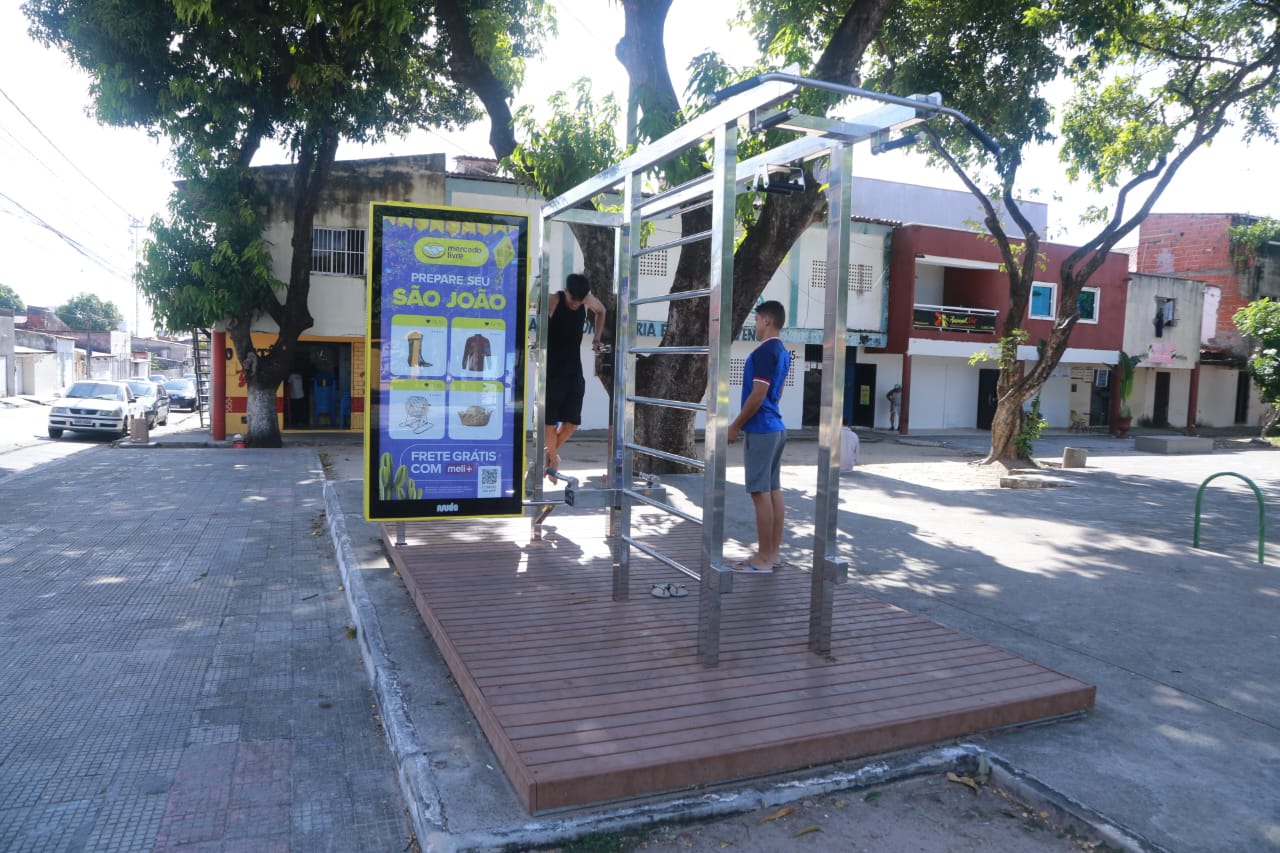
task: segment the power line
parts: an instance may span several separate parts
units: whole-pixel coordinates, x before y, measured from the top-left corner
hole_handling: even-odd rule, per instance
[[[93,181],[71,158],[62,151],[0,86],[0,94],[31,126],[67,163],[104,197],[119,209],[132,220],[137,218],[133,214]]]
[[[132,277],[113,265],[109,260],[99,255],[38,215],[4,192],[0,190],[0,197],[16,207],[24,214],[30,222],[48,230],[84,257],[101,267],[106,271],[128,282],[132,282]]]

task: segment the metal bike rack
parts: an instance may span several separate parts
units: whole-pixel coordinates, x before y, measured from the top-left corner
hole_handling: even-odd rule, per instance
[[[1252,480],[1236,472],[1220,472],[1210,476],[1203,481],[1198,490],[1195,502],[1193,537],[1193,547],[1200,548],[1200,532],[1202,497],[1209,483],[1216,478],[1227,476],[1238,478],[1246,483],[1253,491],[1256,497],[1258,505],[1258,562],[1264,565],[1265,557],[1265,504],[1261,491]]]

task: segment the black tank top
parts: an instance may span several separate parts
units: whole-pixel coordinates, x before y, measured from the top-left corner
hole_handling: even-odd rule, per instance
[[[548,368],[574,369],[581,373],[581,359],[580,352],[586,315],[585,303],[574,310],[568,308],[566,294],[561,292],[558,306],[549,319],[547,341],[547,360]]]

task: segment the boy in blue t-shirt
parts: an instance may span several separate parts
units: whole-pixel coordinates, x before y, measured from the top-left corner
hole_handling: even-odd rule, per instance
[[[792,357],[780,340],[780,333],[785,323],[785,309],[778,301],[766,301],[755,308],[755,336],[761,342],[748,358],[744,367],[741,411],[728,427],[728,442],[735,443],[740,432],[745,433],[744,462],[746,486],[754,504],[759,544],[756,554],[731,566],[732,571],[746,573],[771,573],[781,562],[780,550],[785,510],[780,483],[781,458],[786,441],[786,429],[780,413],[779,405]]]

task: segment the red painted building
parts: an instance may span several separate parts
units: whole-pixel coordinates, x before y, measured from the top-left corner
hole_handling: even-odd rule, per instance
[[[995,409],[995,360],[970,365],[970,356],[984,350],[993,355],[1009,304],[1007,275],[1002,271],[999,251],[989,238],[974,232],[908,224],[894,230],[890,265],[891,295],[888,320],[888,346],[881,352],[900,356],[904,398],[901,430],[988,428]],[[1111,409],[1111,374],[1123,342],[1128,276],[1128,256],[1113,252],[1086,286],[1080,298],[1081,320],[1074,328],[1069,349],[1041,393],[1041,410],[1052,427],[1069,427],[1073,412],[1095,425],[1107,423]],[[1043,264],[1037,273],[1028,314],[1023,323],[1031,337],[1018,353],[1023,361],[1036,360],[1036,343],[1050,334],[1058,306],[1060,264],[1075,247],[1042,243]]]

